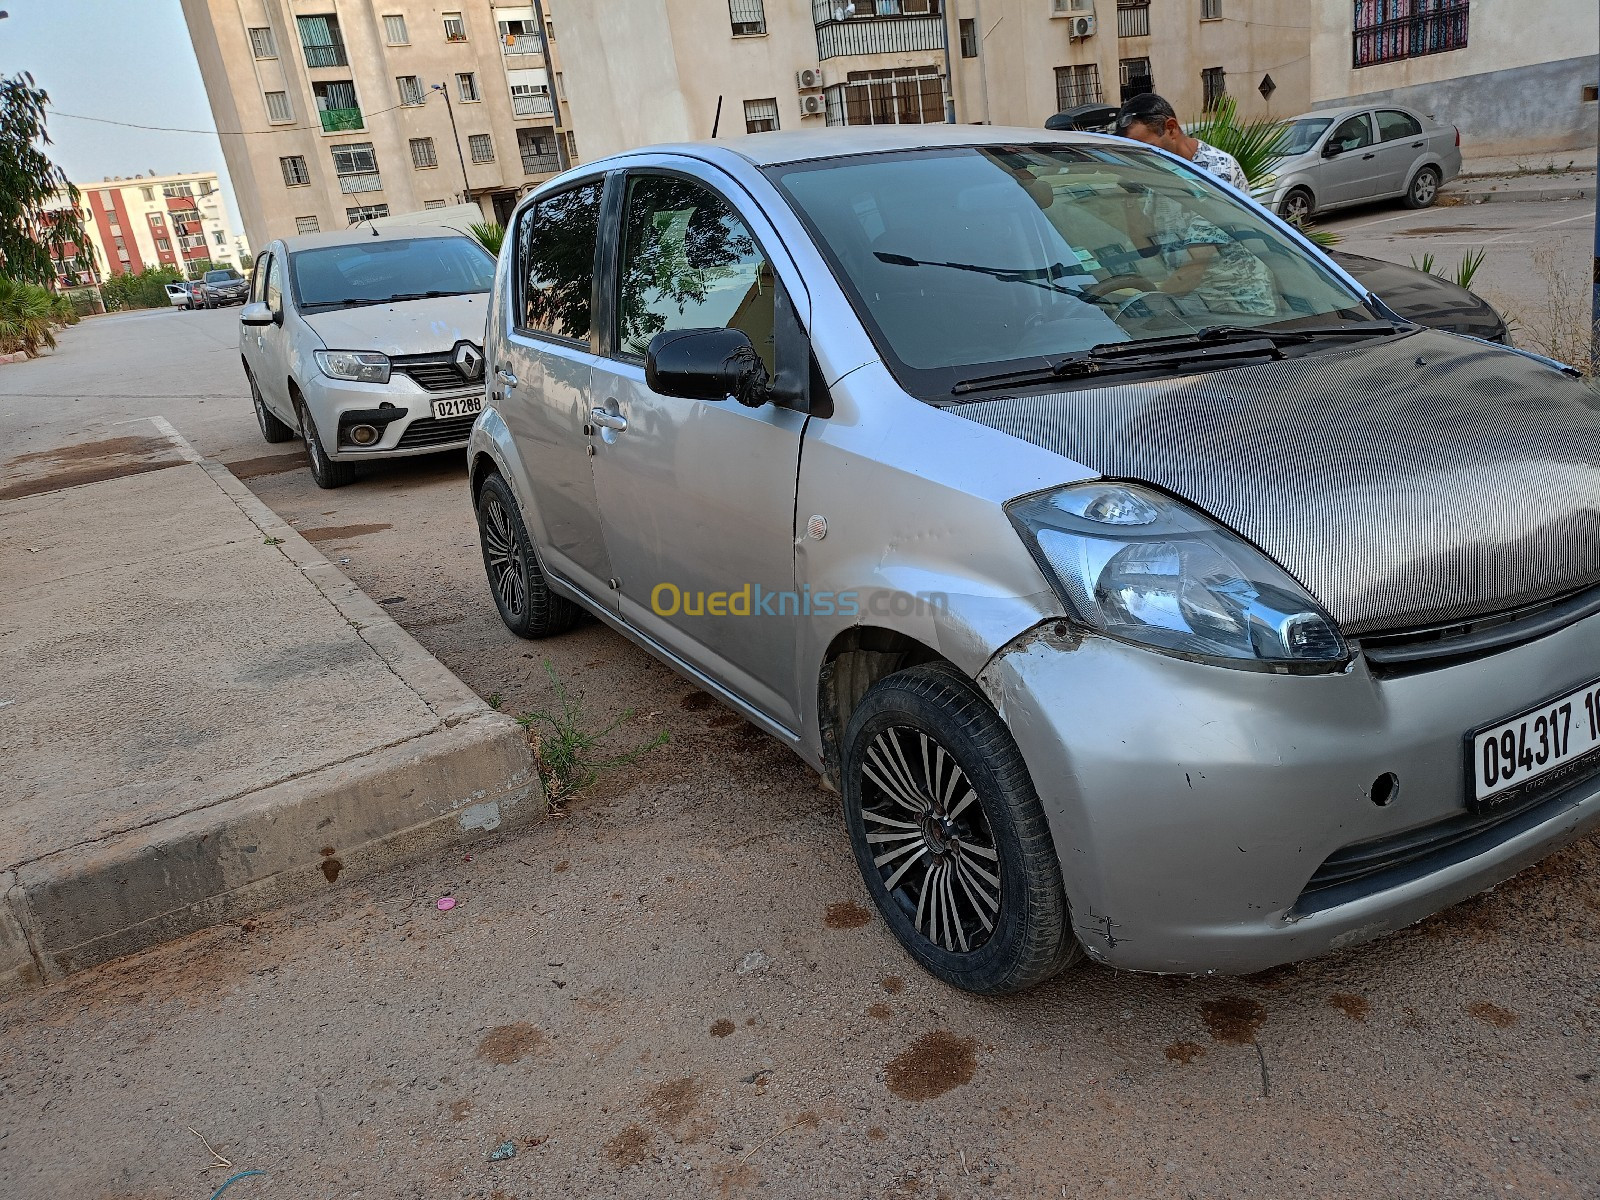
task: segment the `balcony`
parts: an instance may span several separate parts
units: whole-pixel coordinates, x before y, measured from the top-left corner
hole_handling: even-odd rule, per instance
[[[382,190],[381,175],[375,172],[339,175],[340,192],[344,194],[353,194],[378,191]]]
[[[560,168],[558,156],[553,150],[543,153],[522,152],[521,157],[522,166],[525,174],[530,175],[556,173]]]
[[[547,95],[512,95],[514,115],[518,118],[527,118],[553,115],[552,99]]]
[[[358,108],[329,108],[320,110],[322,128],[325,133],[363,130],[364,126],[362,111]]]
[[[927,13],[905,13],[900,0],[889,0],[877,8],[879,15],[836,18],[834,14],[836,0],[813,0],[813,12],[819,59],[824,60],[838,56],[914,52],[943,51],[945,44],[945,23],[939,3],[926,3]],[[858,0],[858,8],[870,7],[871,0]]]
[[[342,43],[328,45],[308,45],[303,47],[307,68],[317,68],[342,67],[348,65],[348,57],[346,49]]]
[[[543,39],[536,34],[506,34],[502,39],[502,53],[506,56],[542,55],[544,51]]]

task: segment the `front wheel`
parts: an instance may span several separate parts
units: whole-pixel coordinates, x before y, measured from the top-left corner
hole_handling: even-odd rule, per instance
[[[928,664],[890,675],[871,686],[852,715],[844,738],[842,772],[843,808],[854,852],[866,886],[888,927],[917,962],[943,981],[975,993],[1005,995],[1047,980],[1082,953],[1071,929],[1060,867],[1044,813],[1021,754],[1002,721],[973,683],[947,664]]]
[[[477,514],[484,567],[495,603],[506,627],[517,636],[535,640],[563,632],[575,623],[579,611],[572,601],[551,592],[512,491],[499,474],[491,474],[483,483],[478,497]]]
[[[353,481],[356,475],[356,469],[352,464],[331,459],[325,451],[315,422],[307,407],[303,398],[296,396],[295,400],[300,426],[300,432],[308,454],[312,478],[319,488],[330,489],[341,487]]]
[[[1304,188],[1293,188],[1280,203],[1279,212],[1280,217],[1290,224],[1302,226],[1312,217],[1314,209],[1314,201],[1310,192]]]
[[[1441,181],[1439,173],[1434,167],[1423,167],[1414,176],[1404,198],[1406,208],[1420,209],[1432,206],[1436,202]]]
[[[275,416],[266,405],[258,384],[252,373],[247,372],[253,406],[263,438],[269,443],[280,443],[292,439],[295,435],[295,430]]]

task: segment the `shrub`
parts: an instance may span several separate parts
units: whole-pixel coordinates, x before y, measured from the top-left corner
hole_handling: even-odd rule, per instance
[[[56,344],[52,326],[60,320],[57,297],[44,287],[0,277],[0,353],[26,352],[30,357],[36,357],[44,348],[54,348]]]
[[[182,281],[183,275],[173,268],[150,268],[136,274],[113,275],[102,284],[102,292],[107,312],[132,309],[165,307],[169,302],[165,289],[167,283]]]

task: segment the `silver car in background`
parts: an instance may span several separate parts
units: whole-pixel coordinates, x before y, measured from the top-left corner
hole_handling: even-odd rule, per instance
[[[482,406],[484,386],[483,335],[495,261],[475,239],[445,227],[403,226],[383,230],[367,225],[341,232],[275,240],[254,262],[248,299],[240,313],[240,350],[262,436],[270,443],[302,437],[315,483],[327,489],[352,481],[357,463],[461,449]]]
[[[856,863],[885,924],[923,967],[956,986],[993,994],[1037,984],[1078,955],[1147,972],[1249,972],[1378,937],[1497,883],[1600,821],[1600,410],[1571,370],[1531,355],[1403,322],[1293,229],[1183,160],[1116,138],[987,127],[878,126],[643,149],[577,167],[520,202],[501,252],[488,328],[489,400],[468,446],[470,479],[490,593],[507,627],[524,638],[557,635],[588,611],[798,753],[838,790]]]
[[[1354,204],[1399,197],[1410,208],[1426,208],[1435,202],[1440,187],[1457,176],[1461,168],[1460,135],[1456,127],[1440,125],[1408,108],[1395,105],[1355,107],[1308,113],[1290,120],[1284,156],[1272,167],[1275,177],[1266,204],[1286,220],[1301,222],[1317,213]]]

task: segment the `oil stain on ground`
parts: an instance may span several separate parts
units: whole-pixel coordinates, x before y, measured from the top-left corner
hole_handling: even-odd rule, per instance
[[[299,531],[306,540],[314,543],[349,540],[390,529],[391,525],[387,523],[370,523],[320,527],[305,529]]]
[[[481,1041],[477,1049],[477,1056],[483,1060],[501,1065],[508,1065],[516,1062],[544,1043],[544,1035],[538,1028],[528,1022],[517,1022],[493,1028]]]
[[[886,1083],[891,1093],[903,1100],[922,1102],[935,1098],[969,1082],[974,1077],[976,1066],[976,1041],[972,1038],[960,1038],[947,1031],[939,1030],[923,1035],[906,1050],[886,1064]]]
[[[644,1099],[644,1103],[658,1122],[664,1126],[673,1126],[682,1122],[694,1110],[704,1088],[692,1077],[684,1077],[663,1083],[651,1089]]]
[[[236,478],[246,479],[287,472],[307,465],[307,456],[302,450],[290,453],[282,453],[223,463]]]
[[[722,1018],[715,1021],[710,1027],[710,1033],[712,1037],[723,1038],[729,1036],[736,1030],[733,1021]]]
[[[611,1162],[622,1168],[637,1166],[643,1163],[649,1155],[650,1147],[649,1135],[637,1124],[631,1124],[605,1143],[604,1148]]]
[[[1227,996],[1201,1004],[1201,1015],[1213,1039],[1218,1042],[1237,1044],[1251,1044],[1267,1015],[1267,1009],[1258,1001],[1244,996]]]
[[[1186,1064],[1191,1063],[1205,1054],[1205,1048],[1198,1043],[1180,1040],[1172,1043],[1165,1048],[1165,1057],[1170,1061]]]
[[[873,919],[870,911],[854,901],[844,901],[831,904],[827,907],[824,918],[825,927],[838,930],[858,928],[867,924]]]
[[[1507,1028],[1515,1024],[1519,1019],[1520,1014],[1487,1001],[1479,1001],[1468,1006],[1468,1013],[1485,1024],[1498,1028]]]
[[[716,703],[708,693],[697,691],[684,696],[680,701],[680,707],[688,711],[702,711],[710,708]]]
[[[1364,1022],[1370,1010],[1370,1004],[1367,999],[1358,995],[1341,993],[1328,996],[1328,1004],[1342,1011],[1349,1019],[1359,1022]]]
[[[127,436],[81,443],[17,455],[0,466],[8,481],[0,485],[0,500],[18,499],[66,488],[116,479],[182,465],[184,461],[176,452],[174,444],[164,437]]]

